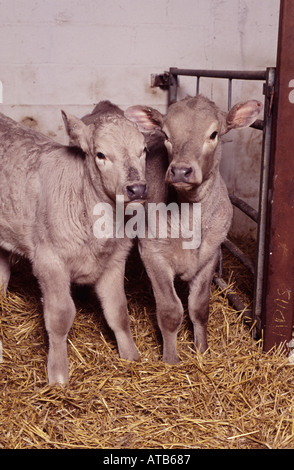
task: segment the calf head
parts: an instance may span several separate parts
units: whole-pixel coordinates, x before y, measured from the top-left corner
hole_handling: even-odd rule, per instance
[[[179,191],[187,193],[196,190],[213,175],[218,167],[221,154],[220,137],[232,129],[238,129],[250,126],[255,120],[262,108],[260,101],[253,100],[237,104],[227,113],[221,112],[214,103],[201,95],[194,97],[190,97],[175,103],[170,106],[165,117],[155,109],[142,106],[132,106],[125,113],[126,117],[135,122],[141,132],[149,133],[159,128],[165,135],[165,143],[169,156],[170,163],[166,175],[167,182],[171,184]]]
[[[105,116],[98,119],[93,119],[93,122],[87,125],[81,120],[74,116],[69,115],[62,111],[62,115],[69,138],[72,145],[80,147],[86,155],[86,163],[92,182],[98,192],[103,191],[114,203],[117,195],[123,195],[125,203],[132,201],[144,202],[147,197],[147,188],[145,177],[146,146],[144,137],[134,124],[127,120],[123,115]]]

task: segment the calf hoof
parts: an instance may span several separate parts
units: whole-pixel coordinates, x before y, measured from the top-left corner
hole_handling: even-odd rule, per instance
[[[64,376],[60,374],[61,375],[52,376],[52,377],[48,375],[48,381],[49,385],[54,386],[64,386],[68,381],[68,377],[64,377]]]
[[[5,277],[0,275],[0,293],[4,296],[8,295],[7,294],[7,292],[9,281],[9,276],[7,276]]]
[[[163,362],[173,365],[177,364],[181,361],[180,360],[177,354],[175,353],[171,354],[163,354]]]
[[[138,361],[140,359],[140,355],[136,348],[135,350],[130,351],[129,350],[127,354],[120,354],[120,358],[125,360],[132,361]]]
[[[206,350],[207,352],[208,346],[207,341],[204,345],[200,344],[195,344],[195,350],[201,353],[201,354],[205,353]]]
[[[68,382],[69,378],[68,369],[68,367],[58,368],[56,366],[54,367],[53,368],[49,362],[47,366],[48,374],[48,381],[49,385],[63,386],[64,385]]]

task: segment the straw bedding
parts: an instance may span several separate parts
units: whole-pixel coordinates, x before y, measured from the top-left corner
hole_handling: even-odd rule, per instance
[[[0,335],[3,345],[3,359],[0,365],[0,448],[68,448],[190,449],[235,448],[294,448],[294,419],[293,368],[279,349],[263,354],[261,342],[253,341],[251,329],[229,304],[224,293],[212,286],[208,331],[209,349],[203,356],[194,351],[191,323],[186,315],[178,336],[178,351],[182,362],[174,367],[161,362],[161,338],[156,324],[154,300],[149,282],[136,254],[128,264],[126,275],[126,284],[132,332],[141,355],[141,361],[132,363],[119,359],[114,338],[106,324],[98,303],[89,289],[74,288],[73,294],[77,307],[77,316],[69,335],[68,350],[70,369],[70,383],[63,387],[48,386],[46,380],[47,338],[41,313],[42,309],[38,287],[27,263],[22,260],[15,265],[8,295],[0,300]],[[225,270],[229,276],[234,277],[239,268],[225,255]],[[186,287],[178,286],[186,306]]]

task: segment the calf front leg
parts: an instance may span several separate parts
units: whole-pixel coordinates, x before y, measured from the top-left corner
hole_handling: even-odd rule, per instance
[[[152,282],[153,290],[156,299],[157,319],[159,327],[160,328],[163,340],[163,361],[171,364],[175,364],[179,362],[179,358],[177,352],[177,337],[178,331],[182,322],[183,314],[183,306],[175,291],[173,283],[170,283],[167,290],[165,290],[157,286],[156,283]]]
[[[111,328],[115,335],[118,347],[119,354],[122,359],[130,360],[131,361],[139,359],[139,354],[132,337],[127,306],[127,301],[124,289],[124,264],[120,265],[110,263],[110,264],[99,279],[95,286],[96,293],[102,305],[104,315],[109,326]]]
[[[43,294],[44,298],[44,311],[45,325],[48,333],[49,341],[49,347],[47,368],[49,384],[65,384],[68,380],[67,340],[68,334],[73,323],[76,311],[70,293],[65,291],[60,296],[53,298],[51,297],[50,293]]]
[[[207,335],[207,326],[209,314],[209,309],[210,289],[212,280],[218,257],[218,256],[212,258],[198,273],[190,284],[190,291],[188,301],[189,316],[193,324],[194,334],[194,339],[195,347],[203,353],[208,348]]]
[[[70,294],[70,279],[64,265],[52,257],[40,263],[34,265],[34,272],[39,282],[43,297],[43,305],[45,325],[48,334],[49,342],[48,360],[47,365],[48,380],[50,385],[57,384],[65,384],[68,380],[67,338],[70,329],[74,320],[76,311],[73,301]]]
[[[0,248],[0,291],[4,294],[6,294],[7,289],[10,277],[10,253],[4,249]]]
[[[183,318],[183,306],[175,290],[174,283],[174,274],[164,259],[160,259],[158,255],[155,257],[151,250],[141,250],[145,243],[141,241],[141,247],[140,254],[148,275],[151,282],[156,303],[156,310],[158,325],[162,334],[163,344],[163,361],[171,364],[175,364],[179,362],[177,351],[177,334]],[[150,246],[146,244],[147,248]]]

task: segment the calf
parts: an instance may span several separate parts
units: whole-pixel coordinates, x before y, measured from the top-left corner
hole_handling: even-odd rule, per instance
[[[161,201],[167,202],[165,182],[176,190],[176,203],[188,205],[190,227],[193,226],[194,203],[201,203],[201,244],[197,247],[185,244],[182,231],[180,237],[167,239],[155,238],[142,238],[139,242],[140,253],[151,281],[156,302],[158,323],[163,337],[163,360],[169,363],[179,362],[176,347],[177,333],[181,323],[183,314],[183,307],[174,287],[174,277],[178,276],[189,283],[189,295],[188,302],[189,314],[193,324],[195,346],[202,352],[207,349],[207,328],[209,305],[210,287],[220,252],[220,247],[228,232],[232,217],[232,208],[225,184],[220,174],[219,167],[221,155],[221,136],[230,130],[250,126],[256,118],[262,107],[261,103],[254,100],[236,105],[227,113],[221,112],[214,103],[201,95],[194,98],[188,98],[170,106],[167,115],[163,116],[157,110],[146,107],[136,106],[129,108],[124,115],[138,124],[138,129],[148,134],[158,130],[163,133],[169,161],[165,174],[164,165],[155,162],[163,156],[159,135],[147,159],[147,182],[150,186],[150,195],[152,195],[152,185],[156,180],[161,189]],[[159,147],[161,156],[156,157]],[[171,231],[171,220],[170,216],[169,223]]]
[[[124,286],[125,261],[133,242],[127,238],[95,238],[93,231],[95,220],[94,206],[98,203],[105,203],[116,212],[116,195],[122,195],[126,204],[130,201],[144,202],[147,195],[145,176],[145,140],[141,132],[114,106],[110,110],[103,107],[97,111],[95,121],[88,126],[76,117],[61,112],[72,146],[63,146],[43,135],[23,126],[0,113],[0,278],[3,292],[7,289],[10,273],[9,257],[11,252],[23,255],[30,260],[42,292],[45,324],[49,336],[48,377],[50,384],[58,383],[63,384],[68,380],[67,337],[75,316],[75,308],[70,291],[71,282],[93,285],[102,305],[105,316],[116,337],[120,357],[129,360],[136,360],[139,356],[131,335]]]

